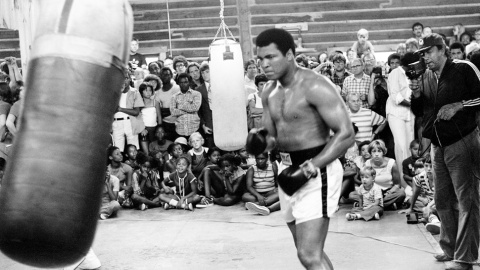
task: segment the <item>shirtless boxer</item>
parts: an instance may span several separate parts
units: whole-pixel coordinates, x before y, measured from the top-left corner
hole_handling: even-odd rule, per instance
[[[264,128],[252,130],[247,139],[247,149],[254,154],[269,150],[276,146],[281,153],[282,161],[278,170],[279,194],[282,212],[294,239],[299,259],[306,269],[333,269],[331,262],[323,250],[329,224],[329,217],[336,211],[342,180],[343,170],[338,158],[354,143],[354,133],[343,101],[330,80],[307,69],[298,67],[295,61],[295,46],[292,36],[283,29],[270,29],[261,33],[256,39],[257,55],[269,81],[265,87],[262,95]],[[330,138],[330,129],[335,134]]]

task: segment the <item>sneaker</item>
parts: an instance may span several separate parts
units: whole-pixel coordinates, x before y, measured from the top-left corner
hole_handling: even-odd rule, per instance
[[[348,221],[352,221],[357,219],[357,218],[356,214],[348,213],[346,214],[346,218]]]
[[[251,202],[247,202],[246,204],[245,202],[245,207],[249,210],[261,215],[266,216],[270,214],[270,210],[266,207],[265,206],[261,206]]]
[[[185,207],[185,211],[186,210],[194,211],[194,208],[192,203],[188,203]]]
[[[427,230],[428,231],[433,235],[439,234],[440,233],[441,223],[439,222],[435,222],[431,223],[427,223],[425,226]]]
[[[105,220],[108,219],[109,216],[106,214],[100,214],[100,218],[101,220]]]
[[[214,201],[204,196],[202,196],[201,201],[201,202],[196,205],[196,208],[205,208],[209,206],[212,206],[213,202]]]
[[[354,202],[353,206],[354,208],[358,208],[359,207],[359,203],[358,202]]]
[[[380,217],[379,213],[375,213],[374,218],[375,220],[379,220],[380,218]]]
[[[143,203],[139,206],[139,210],[144,211],[147,209],[148,209],[147,205]]]
[[[163,208],[166,210],[170,209],[170,205],[168,203],[164,203]]]

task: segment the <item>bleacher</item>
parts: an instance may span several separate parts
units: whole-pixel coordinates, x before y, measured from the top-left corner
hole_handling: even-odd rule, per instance
[[[336,49],[344,50],[352,45],[356,38],[356,32],[361,28],[367,29],[370,34],[369,40],[373,43],[377,52],[394,50],[399,43],[412,36],[411,25],[417,21],[432,27],[434,32],[452,36],[452,25],[461,21],[469,32],[480,27],[480,1],[472,0],[334,0],[249,0],[251,32],[252,43],[260,32],[277,24],[306,22],[309,30],[301,32],[303,47],[318,52]],[[170,49],[168,22],[170,22],[171,51],[174,56],[181,54],[191,60],[204,61],[208,56],[208,48],[220,25],[220,0],[180,0],[169,3],[169,13],[165,1],[151,0],[142,0],[142,2],[132,1],[132,6],[134,13],[134,37],[140,40],[140,52],[148,56],[157,56],[160,52]],[[18,32],[9,30],[0,30],[0,60],[7,56],[15,56],[19,58],[19,49]],[[224,0],[225,7],[224,11],[225,21],[235,37],[239,39],[239,14],[236,0]],[[298,38],[298,31],[292,31],[293,37]]]

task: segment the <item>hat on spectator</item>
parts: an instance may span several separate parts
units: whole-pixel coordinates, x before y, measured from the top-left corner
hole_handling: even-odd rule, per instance
[[[179,137],[173,142],[183,144],[185,145],[188,145],[187,139],[183,137]]]
[[[466,55],[469,55],[471,52],[476,51],[480,49],[480,44],[479,44],[475,42],[468,44],[465,49]]]
[[[446,46],[444,41],[442,37],[439,34],[433,33],[425,37],[419,39],[419,41],[420,49],[415,52],[416,53],[423,53],[433,47],[439,45]]]

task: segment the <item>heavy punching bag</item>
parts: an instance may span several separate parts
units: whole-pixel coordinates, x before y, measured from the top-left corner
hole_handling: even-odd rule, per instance
[[[221,39],[213,42],[210,46],[210,60],[209,64],[212,94],[212,108],[213,130],[215,144],[221,149],[227,151],[233,151],[244,147],[248,131],[247,128],[247,117],[245,101],[244,73],[242,51],[239,43],[229,39]]]
[[[15,139],[12,154],[8,161],[6,172],[0,194],[0,250],[14,260],[36,267],[60,267],[74,263],[86,255],[93,240],[97,223],[106,166],[106,148],[109,142],[111,125],[124,83],[124,72],[132,33],[133,19],[131,8],[127,0],[50,0],[40,2],[40,17],[37,25],[28,68],[24,106],[19,132]]]

